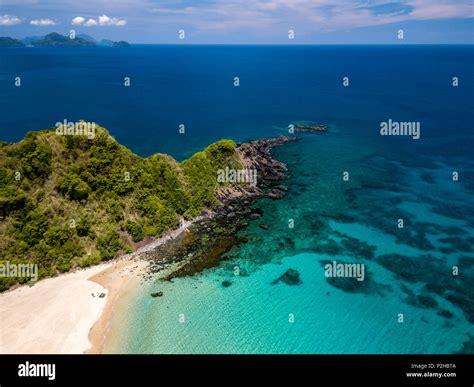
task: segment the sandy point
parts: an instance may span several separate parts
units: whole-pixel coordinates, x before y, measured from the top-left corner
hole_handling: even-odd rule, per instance
[[[104,345],[106,340],[120,334],[120,332],[115,332],[113,326],[112,322],[117,312],[117,307],[119,300],[121,300],[138,287],[143,274],[148,263],[145,261],[136,259],[134,260],[124,260],[116,262],[108,268],[90,278],[90,280],[95,282],[107,289],[108,293],[107,302],[101,315],[90,330],[89,336],[92,346],[84,353],[93,354],[99,354],[104,352]]]

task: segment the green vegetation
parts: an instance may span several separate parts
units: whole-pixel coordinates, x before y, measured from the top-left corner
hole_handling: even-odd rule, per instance
[[[147,237],[158,237],[164,232],[178,226],[181,218],[190,219],[200,214],[203,209],[218,205],[215,193],[217,186],[217,170],[221,168],[239,168],[235,142],[227,140],[219,141],[180,164],[167,155],[156,154],[147,158],[141,158],[116,142],[105,129],[97,127],[95,139],[77,136],[58,136],[53,129],[37,132],[29,132],[21,142],[15,144],[1,143],[0,151],[0,263],[38,263],[40,278],[67,271],[75,267],[84,267],[114,258],[119,254],[132,252],[136,243]],[[26,279],[0,278],[0,291]]]
[[[0,47],[23,47],[24,45],[21,41],[10,37],[0,37]]]
[[[66,47],[89,46],[96,46],[96,43],[80,38],[82,37],[76,37],[72,39],[67,36],[61,35],[55,32],[54,32],[47,35],[43,38],[33,41],[31,45],[42,47]]]
[[[130,47],[129,43],[125,41],[120,41],[116,42],[104,39],[98,42],[93,38],[84,34],[77,35],[73,39],[66,35],[62,35],[55,32],[51,33],[41,37],[28,37],[20,40],[9,37],[0,37],[0,47],[25,47],[25,45],[29,45],[41,47],[94,47],[98,46],[121,47]]]

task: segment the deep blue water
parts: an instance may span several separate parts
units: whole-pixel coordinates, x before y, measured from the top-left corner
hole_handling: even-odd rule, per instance
[[[71,121],[82,119],[95,122],[109,129],[120,142],[142,155],[163,152],[182,158],[216,140],[225,137],[239,140],[275,133],[273,126],[285,127],[294,120],[314,120],[341,126],[351,126],[358,136],[377,137],[379,122],[393,116],[405,121],[422,120],[425,138],[436,136],[442,131],[469,132],[472,128],[472,106],[474,83],[472,67],[474,52],[471,46],[162,46],[135,46],[124,49],[96,48],[38,48],[4,49],[0,50],[0,133],[2,140],[20,140],[26,131],[46,128],[65,118]],[[450,83],[453,76],[459,76],[460,86],[454,89]],[[183,136],[178,134],[178,124],[185,124],[187,133]],[[350,87],[344,88],[341,81],[344,76],[350,77]],[[22,87],[14,87],[15,76],[22,77]],[[123,87],[124,77],[131,77],[131,87]],[[240,77],[240,87],[234,87],[234,77]]]
[[[288,193],[281,201],[263,200],[257,204],[265,214],[240,232],[249,241],[232,249],[219,267],[169,283],[159,281],[146,284],[128,299],[120,318],[121,335],[107,345],[108,352],[261,353],[435,353],[472,352],[474,331],[474,162],[472,157],[474,110],[474,46],[137,46],[126,49],[0,49],[0,140],[19,141],[27,130],[44,129],[65,118],[71,121],[82,118],[103,125],[122,143],[143,156],[162,151],[181,159],[222,137],[243,140],[287,133],[286,126],[294,121],[311,121],[328,124],[329,132],[322,135],[303,135],[303,140],[275,150],[275,156],[289,165]],[[322,263],[333,260],[364,264],[369,275],[360,289],[330,284],[323,274]],[[396,121],[419,121],[422,127],[420,140],[379,136],[379,123],[390,118]],[[290,267],[300,272],[302,285],[270,284]],[[164,296],[158,300],[150,297],[150,291],[163,290]],[[22,76],[22,88],[13,87],[14,76]],[[131,76],[132,87],[123,87],[123,77]],[[186,124],[186,135],[178,135],[178,124]],[[342,87],[342,77],[350,77],[350,87]],[[405,219],[405,229],[397,229],[397,219]],[[348,183],[341,180],[344,170],[351,174]],[[452,181],[452,171],[459,171],[459,181]],[[459,266],[459,276],[452,276],[452,266]],[[233,87],[234,76],[240,77],[240,87]],[[459,87],[452,87],[453,76],[459,77]],[[296,221],[294,229],[288,229],[288,218]],[[246,275],[233,275],[235,265]],[[259,227],[262,222],[271,225],[267,231]],[[180,314],[186,315],[184,324],[177,321]],[[287,320],[290,313],[296,317],[292,324]],[[224,279],[233,284],[223,288]],[[405,322],[396,321],[401,312]]]

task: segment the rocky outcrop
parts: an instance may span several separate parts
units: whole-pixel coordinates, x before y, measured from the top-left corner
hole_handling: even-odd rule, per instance
[[[327,131],[327,126],[323,124],[295,124],[294,127],[294,132],[323,132]]]
[[[271,139],[263,139],[241,144],[238,145],[237,152],[238,158],[243,169],[252,170],[257,170],[257,185],[245,184],[234,184],[221,187],[217,190],[217,196],[220,201],[224,203],[237,199],[252,199],[267,198],[278,199],[285,195],[287,188],[281,184],[275,185],[276,182],[287,178],[286,173],[289,170],[285,164],[272,158],[271,151],[274,147],[279,146],[285,143],[300,140],[294,137],[283,136]]]
[[[220,187],[217,191],[217,197],[221,204],[215,208],[209,210],[209,214],[201,220],[195,223],[184,233],[175,239],[149,252],[147,257],[151,260],[149,278],[153,278],[153,273],[161,271],[166,263],[180,263],[180,267],[163,277],[164,281],[180,277],[191,276],[204,270],[218,265],[231,257],[227,254],[237,245],[249,242],[245,237],[239,236],[238,231],[243,228],[249,226],[248,221],[255,221],[263,216],[263,210],[253,206],[255,200],[262,198],[278,199],[285,195],[287,188],[279,182],[286,179],[288,170],[285,164],[272,158],[271,153],[272,148],[298,139],[293,137],[280,137],[273,139],[266,139],[238,145],[236,151],[242,168],[253,168],[257,170],[257,185],[234,183]],[[300,284],[299,274],[290,270],[279,279],[288,284]],[[231,285],[231,281],[223,281],[221,285],[225,288]],[[261,229],[268,229],[270,225],[262,222]]]
[[[297,270],[290,268],[281,276],[275,280],[270,284],[274,285],[280,282],[282,282],[288,285],[299,285],[302,283],[299,272]]]

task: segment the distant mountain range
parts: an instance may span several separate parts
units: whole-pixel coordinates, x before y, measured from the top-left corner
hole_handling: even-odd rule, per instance
[[[20,40],[9,37],[0,37],[0,47],[22,47],[26,46],[45,47],[91,47],[96,46],[119,47],[127,47],[131,45],[125,41],[120,41],[116,42],[104,39],[99,41],[88,35],[82,34],[77,36],[73,39],[55,32],[42,36],[38,36],[26,37]]]

